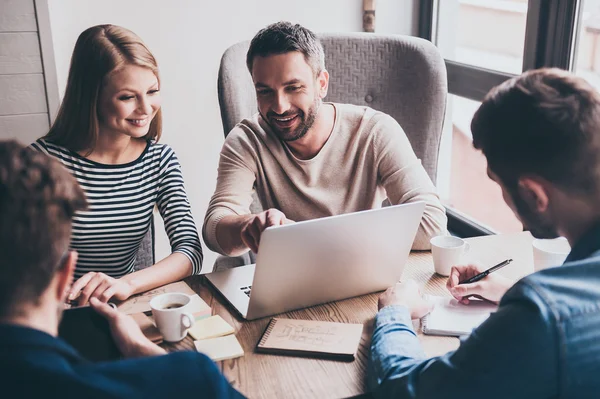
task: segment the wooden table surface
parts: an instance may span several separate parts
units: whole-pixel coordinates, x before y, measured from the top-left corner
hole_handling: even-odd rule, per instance
[[[246,354],[241,358],[217,362],[223,373],[235,388],[250,398],[338,398],[355,396],[367,392],[366,371],[374,319],[377,309],[377,301],[380,292],[285,313],[277,317],[364,324],[363,332],[357,358],[352,362],[348,362],[262,354],[255,353],[254,349],[269,321],[269,317],[249,322],[244,320],[235,313],[217,291],[213,289],[203,276],[194,276],[185,280],[212,309],[212,314],[219,315],[235,328],[236,336]],[[477,261],[486,268],[510,257],[514,262],[498,272],[516,280],[532,271],[531,235],[527,233],[489,236],[468,239],[471,249],[463,258],[464,262]],[[421,284],[425,293],[440,295],[449,295],[445,287],[446,279],[433,273],[431,252],[412,252],[403,272],[402,280],[412,278]],[[458,338],[426,336],[421,333],[419,323],[415,320],[414,325],[427,356],[436,356],[458,348],[459,342]],[[162,345],[169,350],[195,349],[192,340],[189,336],[179,343]]]

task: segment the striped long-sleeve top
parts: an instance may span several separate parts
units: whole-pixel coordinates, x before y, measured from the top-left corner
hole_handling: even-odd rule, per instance
[[[89,271],[102,272],[113,277],[121,277],[134,271],[135,258],[141,242],[151,224],[153,208],[156,204],[163,219],[173,252],[180,252],[192,261],[192,274],[198,274],[201,268],[203,256],[200,242],[185,189],[180,164],[173,150],[167,145],[154,143],[149,141],[143,153],[135,161],[125,164],[111,165],[98,163],[87,159],[61,146],[40,139],[32,144],[33,148],[56,158],[74,175],[86,194],[89,205],[88,210],[77,212],[73,220],[71,248],[79,253],[75,275],[76,279]]]

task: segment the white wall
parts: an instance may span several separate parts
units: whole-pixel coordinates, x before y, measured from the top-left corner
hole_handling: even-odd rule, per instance
[[[109,23],[123,26],[137,33],[147,44],[158,60],[161,73],[164,128],[162,141],[171,145],[175,150],[182,164],[188,192],[198,229],[200,230],[208,203],[214,189],[218,156],[223,140],[216,85],[220,57],[227,47],[241,40],[249,40],[260,29],[270,23],[282,20],[297,22],[317,32],[349,32],[362,30],[362,0],[220,0],[215,2],[202,0],[48,0],[58,84],[62,95],[66,81],[71,53],[79,33],[92,25]],[[416,27],[414,0],[377,0],[377,32],[413,34]],[[157,256],[162,257],[169,253],[168,244],[164,236],[157,239]],[[204,246],[205,256],[204,271],[211,271],[216,256]]]

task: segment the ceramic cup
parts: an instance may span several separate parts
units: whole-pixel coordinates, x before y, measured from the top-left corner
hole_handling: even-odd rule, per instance
[[[534,239],[532,243],[533,251],[534,271],[538,271],[547,268],[561,265],[569,254],[571,248],[566,238],[562,237],[552,239]]]
[[[449,276],[452,266],[459,265],[463,255],[469,251],[470,245],[464,240],[460,238],[452,236],[436,236],[431,239],[430,242],[432,249],[432,253],[435,272],[442,276]]]
[[[191,297],[182,293],[166,293],[153,297],[149,302],[156,325],[162,335],[164,340],[170,342],[177,342],[182,340],[186,335],[188,330],[194,323],[194,318],[191,313],[190,309]]]

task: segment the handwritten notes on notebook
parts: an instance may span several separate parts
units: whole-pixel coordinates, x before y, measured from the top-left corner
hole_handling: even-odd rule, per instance
[[[488,302],[480,300],[471,300],[468,305],[462,304],[452,297],[428,296],[425,298],[434,303],[434,308],[429,314],[422,318],[422,329],[424,334],[433,335],[460,336],[465,335],[469,335],[473,329],[477,327],[487,319],[497,308],[497,306]]]
[[[333,359],[353,361],[360,342],[363,328],[362,324],[350,324],[305,320],[297,320],[272,318],[256,349],[258,352],[277,354],[321,357]]]
[[[180,281],[178,282],[172,283],[143,293],[132,297],[118,305],[118,309],[122,312],[126,314],[143,313],[151,310],[149,303],[152,297],[165,293],[172,292],[176,292],[193,295],[196,293],[184,282]]]

